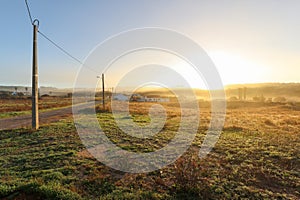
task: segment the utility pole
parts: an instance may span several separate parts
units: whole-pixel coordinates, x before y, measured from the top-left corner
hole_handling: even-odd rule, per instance
[[[238,88],[238,92],[239,100],[242,101],[243,96],[242,92],[243,94],[243,89],[242,88]]]
[[[38,69],[37,50],[37,37],[39,22],[38,20],[34,20],[32,24],[33,26],[33,54],[32,73],[32,129],[36,130],[39,129],[39,122],[38,103]]]
[[[247,88],[245,87],[243,88],[244,96],[244,100],[246,100],[247,96],[246,92],[247,94]]]
[[[104,75],[102,72],[102,99],[103,107],[103,111],[105,111],[105,97],[104,90],[105,92],[104,79]]]

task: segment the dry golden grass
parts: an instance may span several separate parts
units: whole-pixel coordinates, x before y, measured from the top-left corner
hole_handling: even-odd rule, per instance
[[[13,112],[26,111],[30,111],[31,109],[31,99],[19,98],[14,98],[10,99],[0,99],[0,105],[1,105],[0,109],[0,113]],[[39,101],[39,108],[42,109],[47,109],[63,107],[70,105],[72,105],[72,100],[71,98],[53,97],[44,97],[46,98],[41,98]]]

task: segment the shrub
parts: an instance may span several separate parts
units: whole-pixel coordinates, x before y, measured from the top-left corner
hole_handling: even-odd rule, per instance
[[[200,162],[200,159],[197,154],[189,156],[183,156],[176,161],[174,173],[175,177],[175,196],[173,196],[177,199],[192,199],[211,198],[211,193],[210,188],[208,180],[204,177],[207,172]]]
[[[281,103],[286,102],[286,98],[284,97],[277,97],[273,99],[273,102],[276,102]]]

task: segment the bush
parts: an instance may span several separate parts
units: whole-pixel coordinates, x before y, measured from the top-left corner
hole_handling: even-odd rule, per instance
[[[232,96],[227,100],[232,101],[238,101],[238,98],[236,96]]]
[[[211,191],[208,180],[205,178],[206,170],[202,164],[200,163],[200,159],[197,154],[193,153],[196,155],[187,156],[183,156],[176,161],[174,173],[175,177],[175,181],[174,179],[175,184],[174,199],[201,199],[205,198],[206,199],[211,197]]]
[[[286,98],[284,97],[277,97],[273,99],[273,102],[281,103],[286,102]]]

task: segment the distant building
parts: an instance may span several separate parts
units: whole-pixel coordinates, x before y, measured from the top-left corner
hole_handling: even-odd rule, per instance
[[[139,94],[132,94],[130,98],[130,101],[143,102],[145,102],[145,97]]]
[[[147,102],[169,102],[170,101],[169,98],[154,97],[147,97],[146,95],[145,100]]]
[[[127,96],[123,94],[114,94],[113,96],[113,100],[122,101],[128,101],[129,100],[128,96]]]
[[[164,98],[157,96],[150,96],[152,97],[143,96],[139,94],[132,94],[131,98],[130,96],[130,101],[141,102],[168,102],[171,100],[168,98]]]

